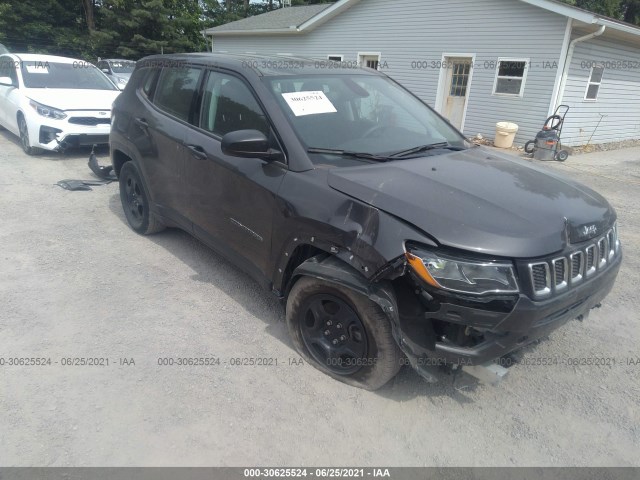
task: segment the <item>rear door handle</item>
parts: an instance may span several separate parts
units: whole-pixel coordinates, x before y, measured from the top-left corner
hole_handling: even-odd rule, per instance
[[[206,152],[201,146],[188,144],[186,146],[190,151],[193,156],[199,159],[203,160],[208,158],[208,156]]]
[[[135,123],[144,128],[148,128],[149,126],[148,121],[147,123],[146,119],[137,117],[136,119],[135,117]]]

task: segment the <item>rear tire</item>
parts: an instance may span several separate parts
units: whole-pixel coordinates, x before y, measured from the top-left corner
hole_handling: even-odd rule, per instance
[[[135,164],[130,160],[122,166],[119,176],[120,194],[121,201],[125,215],[129,224],[134,231],[143,235],[147,235],[159,232],[166,228],[160,219],[151,210],[149,196],[146,191],[142,182],[140,174]]]
[[[30,141],[28,129],[26,121],[23,115],[20,113],[18,116],[18,124],[20,136],[20,140],[21,146],[24,152],[28,155],[32,156],[37,155],[42,153],[42,150],[36,147],[32,147],[30,144]]]
[[[369,390],[379,389],[391,380],[399,372],[403,355],[393,338],[391,324],[378,305],[369,299],[351,290],[337,287],[329,282],[309,277],[303,277],[296,282],[291,291],[287,300],[286,323],[294,345],[302,357],[314,367],[333,378],[349,385]]]

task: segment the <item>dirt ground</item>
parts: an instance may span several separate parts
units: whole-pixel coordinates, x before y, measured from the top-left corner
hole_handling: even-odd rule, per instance
[[[640,148],[571,157],[565,164],[547,164],[603,192],[616,208],[626,257],[614,291],[584,322],[573,321],[524,354],[533,364],[537,358],[558,358],[558,365],[542,366],[521,363],[511,368],[507,379],[497,387],[480,385],[468,378],[442,377],[440,384],[428,385],[410,369],[403,370],[394,382],[374,394],[346,386],[300,363],[285,331],[283,306],[239,270],[183,232],[172,230],[150,237],[137,236],[126,225],[115,184],[96,187],[90,192],[69,192],[53,184],[64,178],[90,179],[86,151],[26,157],[15,139],[5,131],[0,133],[0,356],[5,361],[0,368],[0,466],[587,466],[640,466],[640,364],[639,291],[640,283]],[[218,357],[220,365],[183,367],[158,365],[159,358]],[[69,366],[66,359],[84,357],[108,359],[109,366]],[[8,366],[9,358],[50,358],[52,365]],[[237,366],[236,358],[271,358],[278,366]],[[571,359],[606,359],[607,366],[572,366]]]

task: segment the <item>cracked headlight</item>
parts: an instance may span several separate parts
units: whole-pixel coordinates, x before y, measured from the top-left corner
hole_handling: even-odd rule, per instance
[[[413,271],[424,281],[431,286],[446,290],[471,294],[499,293],[503,294],[519,292],[513,264],[505,261],[487,261],[458,258],[420,248],[416,248],[407,246],[406,258]]]
[[[41,104],[32,100],[30,100],[29,104],[38,114],[44,117],[59,120],[61,120],[67,117],[67,114],[60,110],[50,107]]]

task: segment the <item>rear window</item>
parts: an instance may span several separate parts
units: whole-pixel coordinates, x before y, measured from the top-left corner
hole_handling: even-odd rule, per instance
[[[118,73],[131,73],[135,70],[136,63],[131,61],[110,61],[109,64],[113,72]]]
[[[201,71],[199,68],[186,67],[180,68],[165,68],[160,79],[154,95],[154,104],[168,113],[184,121],[189,121],[190,112],[194,96],[197,89]]]
[[[21,63],[21,69],[25,87],[30,88],[82,89],[107,90],[117,90],[117,87],[100,72],[95,66],[85,62],[63,63],[57,63],[45,61],[25,61]]]

